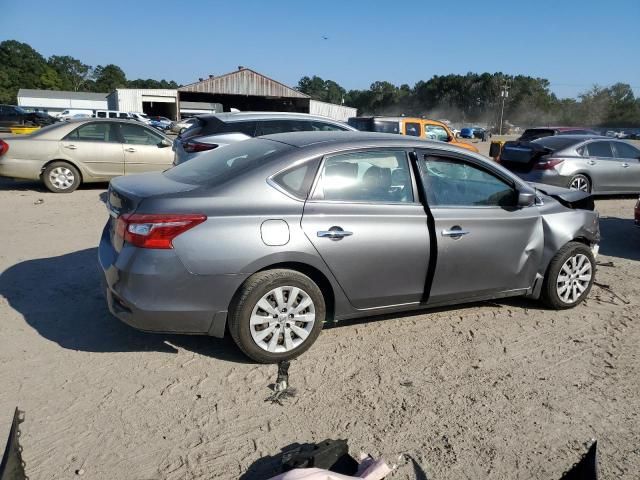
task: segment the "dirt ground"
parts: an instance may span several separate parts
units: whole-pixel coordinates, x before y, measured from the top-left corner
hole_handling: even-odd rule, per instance
[[[347,323],[325,330],[313,348],[291,365],[291,382],[298,392],[282,406],[264,403],[277,368],[249,363],[229,340],[139,333],[109,315],[100,288],[96,246],[107,214],[100,197],[106,186],[84,187],[69,196],[46,193],[35,183],[0,180],[0,236],[0,450],[15,406],[26,411],[22,440],[28,476],[35,480],[80,478],[101,479],[150,479],[237,478],[249,468],[256,479],[265,466],[258,459],[292,443],[347,437],[354,454],[361,450],[393,460],[401,453],[408,454],[425,473],[416,473],[412,464],[402,464],[392,478],[461,479],[556,479],[577,460],[590,438],[598,439],[602,478],[637,479],[640,467],[640,233],[631,220],[635,198],[598,199],[602,233],[600,262],[613,262],[598,268],[597,285],[584,305],[569,311],[546,311],[534,303],[518,299]]]

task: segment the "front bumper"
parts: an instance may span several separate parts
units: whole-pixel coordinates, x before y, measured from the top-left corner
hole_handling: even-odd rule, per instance
[[[112,314],[125,323],[137,329],[152,332],[199,334],[206,334],[223,337],[228,307],[235,292],[248,275],[194,275],[187,270],[173,250],[160,250],[140,249],[126,244],[120,252],[116,252],[111,242],[108,225],[103,232],[99,248],[99,262],[104,274],[104,289],[109,309]]]

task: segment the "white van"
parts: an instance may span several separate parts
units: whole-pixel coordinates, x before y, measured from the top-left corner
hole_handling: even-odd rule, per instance
[[[67,119],[76,117],[76,118],[84,116],[89,117],[93,115],[94,111],[87,109],[67,109],[57,114],[53,115],[61,120],[65,120]]]
[[[118,111],[106,110],[94,110],[93,117],[100,118],[111,118],[130,119],[132,118],[129,112]]]

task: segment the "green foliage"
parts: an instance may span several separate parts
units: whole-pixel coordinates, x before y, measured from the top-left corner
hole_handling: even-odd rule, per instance
[[[62,82],[61,90],[74,91],[78,91],[82,89],[93,76],[93,69],[88,65],[82,63],[81,61],[70,56],[57,56],[53,55],[48,60],[48,65],[56,71]]]
[[[301,78],[298,83],[297,90],[308,95],[315,100],[337,104],[342,104],[346,94],[345,89],[335,82],[331,80],[324,80],[316,75],[311,78],[306,76]]]

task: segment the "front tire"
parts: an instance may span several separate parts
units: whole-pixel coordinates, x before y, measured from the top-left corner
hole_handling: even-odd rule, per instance
[[[590,179],[586,175],[580,174],[576,174],[571,178],[567,187],[573,190],[578,190],[582,191],[586,193],[591,193],[592,188]]]
[[[595,260],[590,248],[580,242],[569,242],[558,251],[551,261],[543,285],[541,299],[548,307],[558,310],[572,308],[581,303],[589,294],[595,278]]]
[[[274,363],[295,358],[305,352],[314,343],[321,331],[326,314],[326,308],[323,295],[319,287],[307,276],[296,271],[284,269],[276,269],[254,274],[243,285],[237,295],[230,310],[229,329],[231,336],[240,349],[250,358],[261,363]]]
[[[66,162],[60,161],[49,163],[42,174],[42,178],[45,185],[52,193],[70,193],[76,190],[81,183],[81,177],[79,172],[76,167]]]

